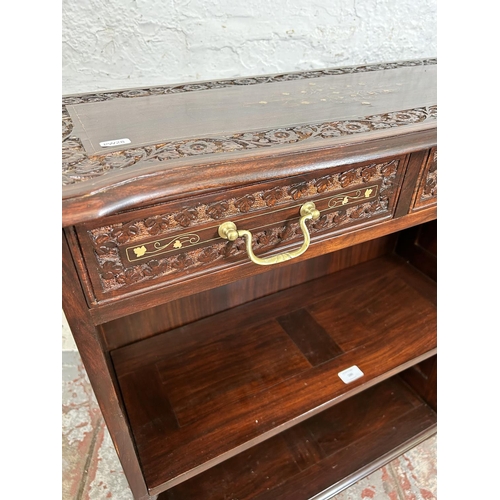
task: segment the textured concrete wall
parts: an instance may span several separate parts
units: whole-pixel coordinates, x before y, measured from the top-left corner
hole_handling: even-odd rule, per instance
[[[436,0],[322,0],[252,0],[63,0],[63,94],[100,90],[153,85],[321,68],[343,65],[371,63],[436,56]]]

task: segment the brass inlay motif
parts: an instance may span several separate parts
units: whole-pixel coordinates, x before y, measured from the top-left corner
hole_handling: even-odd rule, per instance
[[[287,252],[266,258],[260,258],[255,255],[251,246],[252,242],[252,235],[250,231],[246,230],[238,230],[235,224],[229,221],[224,223],[219,226],[218,232],[221,238],[233,241],[240,237],[245,237],[246,250],[249,257],[252,262],[259,265],[271,265],[283,262],[297,257],[301,255],[308,249],[310,242],[310,235],[305,222],[308,220],[316,220],[320,217],[320,213],[316,208],[314,202],[308,202],[301,206],[300,211],[301,218],[299,220],[299,224],[304,236],[304,242],[300,248],[291,252]]]
[[[171,252],[181,248],[193,246],[200,242],[200,237],[198,234],[190,233],[167,239],[160,240],[137,247],[130,247],[126,249],[127,261],[132,262],[146,258],[150,258],[155,255],[161,253],[161,254]]]
[[[195,233],[189,233],[169,238],[163,239],[133,247],[128,247],[125,251],[128,262],[133,263],[144,259],[148,259],[179,250],[195,246],[201,243],[205,244],[212,240],[206,240],[202,241],[199,235]],[[374,198],[378,195],[379,187],[376,183],[369,186],[341,193],[329,198],[322,198],[315,203],[327,203],[326,211],[340,207],[343,207],[366,201]],[[249,253],[251,260],[253,255],[256,261],[261,265],[268,265],[284,261],[302,254],[307,248],[303,249],[299,249],[300,253],[296,251],[275,256],[268,258],[273,261],[268,263],[268,259],[260,259],[254,255],[250,247],[251,238],[246,244],[250,249]],[[221,228],[231,236],[239,232],[243,234],[246,231],[238,231],[233,222],[227,222],[219,226],[219,235],[221,235]],[[301,216],[309,210],[317,211],[314,203],[308,202],[301,207]],[[304,225],[303,231],[306,242],[309,238],[307,230]],[[302,218],[299,222],[302,228],[303,223],[306,219],[301,223]],[[266,264],[261,263],[262,260],[266,260]],[[315,220],[316,217],[309,217]],[[231,238],[224,238],[232,241]]]
[[[375,185],[365,188],[351,191],[351,192],[339,194],[331,198],[328,203],[328,208],[335,208],[340,206],[344,206],[348,204],[354,203],[367,200],[376,197],[378,193],[378,185]]]
[[[135,248],[133,250],[137,257],[141,257],[142,256],[146,253],[147,250],[145,246],[143,244],[143,246]]]

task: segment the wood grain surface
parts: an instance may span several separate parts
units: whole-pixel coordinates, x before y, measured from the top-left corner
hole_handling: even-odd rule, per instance
[[[293,273],[290,273],[288,267],[281,266],[268,268],[265,272],[218,287],[194,293],[182,298],[175,300],[170,292],[163,295],[171,299],[162,305],[125,316],[101,325],[107,349],[112,350],[187,324],[251,301],[306,282],[391,253],[396,243],[397,235],[388,235],[321,256],[295,263]]]
[[[62,155],[63,307],[135,500],[207,499],[304,500],[323,490],[325,499],[436,431],[436,288],[437,146],[436,60],[415,61],[143,89],[131,89],[64,97]],[[228,219],[253,232],[253,249],[262,257],[295,249],[304,237],[296,231],[299,207],[307,200],[317,202],[323,215],[309,224],[311,244],[303,255],[270,268],[256,265],[247,258],[241,241],[229,242],[218,237],[217,226]],[[363,376],[346,384],[338,374],[357,365]],[[125,138],[127,144],[109,148],[98,143]]]
[[[156,494],[254,445],[390,375],[435,353],[436,335],[435,287],[431,281],[389,258],[382,258],[292,288],[112,352],[112,356],[149,490]],[[297,335],[286,318],[292,313],[311,316],[318,342],[293,342]],[[347,385],[336,374],[353,365],[359,365],[365,376]],[[337,347],[321,363],[310,348],[321,349],[329,336]],[[160,386],[160,397],[170,402],[158,404],[155,397],[148,398],[154,405],[148,406],[142,395]],[[420,291],[415,291],[414,281],[420,282]],[[291,330],[291,337],[281,324]],[[178,428],[171,429],[174,419]]]
[[[232,188],[247,184],[251,177],[254,182],[291,175],[290,167],[300,165],[302,172],[317,170],[324,161],[336,164],[378,157],[382,154],[404,154],[436,146],[436,61],[421,61],[346,71],[326,71],[311,75],[306,72],[279,79],[267,78],[235,84],[220,81],[215,85],[185,85],[175,91],[160,88],[143,90],[132,89],[95,95],[63,97],[62,117],[63,227],[167,199],[181,199],[195,192],[209,192],[216,188]],[[115,147],[103,147],[99,143],[127,138],[127,144]],[[264,158],[267,165],[266,170],[260,167]]]
[[[307,500],[322,491],[332,489],[332,485],[346,487],[348,483],[341,481],[373,462],[381,466],[377,459],[390,451],[404,446],[435,429],[436,415],[397,378],[391,378],[353,397],[221,464],[161,494],[158,500],[184,500],[190,498],[202,498],[206,500],[223,500],[231,497],[240,500]],[[354,475],[351,482],[361,477]]]
[[[326,75],[312,80],[302,79],[248,86],[242,85],[225,88],[175,94],[153,95],[127,99],[113,99],[102,102],[91,102],[66,106],[74,124],[74,134],[80,138],[88,154],[93,155],[171,141],[175,139],[199,139],[242,132],[250,132],[332,121],[347,120],[356,121],[370,115],[376,115],[436,104],[436,86],[428,83],[435,81],[437,66],[400,67],[378,72]],[[103,147],[99,143],[128,138],[130,143],[115,148]]]

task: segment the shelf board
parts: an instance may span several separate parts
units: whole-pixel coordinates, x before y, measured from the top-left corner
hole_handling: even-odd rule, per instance
[[[399,377],[395,376],[279,434],[185,482],[178,485],[160,495],[158,500],[184,500],[188,498],[202,498],[206,500],[236,499],[241,500],[302,500],[331,498],[351,484],[379,468],[436,432],[436,414],[405,385]]]
[[[131,345],[115,350],[111,354],[146,482],[151,495],[160,493],[286,430],[436,353],[436,288],[433,282],[397,258],[383,257],[277,293]],[[337,374],[355,364],[365,375],[346,385]]]

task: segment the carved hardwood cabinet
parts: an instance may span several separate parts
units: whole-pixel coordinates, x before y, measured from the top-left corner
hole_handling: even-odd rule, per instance
[[[327,499],[436,432],[436,204],[437,200],[436,97],[436,60],[422,60],[117,91],[63,97],[63,307],[135,499],[139,500],[234,499],[283,500]]]

